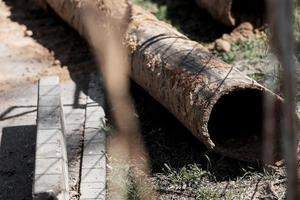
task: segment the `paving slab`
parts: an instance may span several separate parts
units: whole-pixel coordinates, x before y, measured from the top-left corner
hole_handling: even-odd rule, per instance
[[[81,90],[78,87],[73,81],[67,81],[61,84],[62,96],[62,101],[64,105],[63,108],[65,119],[66,138],[67,146],[68,162],[69,182],[69,186],[71,191],[70,196],[71,199],[78,199],[79,194],[80,172],[81,158],[83,142],[83,136],[84,126],[86,107],[86,94]]]
[[[80,190],[80,200],[88,199],[93,200],[104,200],[106,196],[106,137],[104,129],[105,123],[104,100],[104,92],[102,86],[101,80],[96,76],[92,76],[89,86],[86,110],[85,120],[84,140],[83,147],[81,175]]]
[[[47,76],[40,79],[38,87],[38,105],[37,128],[37,138],[36,143],[35,164],[33,190],[33,200],[43,200],[46,198],[51,198],[59,200],[69,200],[69,184],[67,152],[65,133],[65,123],[60,93],[60,84],[58,76]],[[54,90],[48,88],[59,88]],[[56,141],[52,139],[56,137]]]

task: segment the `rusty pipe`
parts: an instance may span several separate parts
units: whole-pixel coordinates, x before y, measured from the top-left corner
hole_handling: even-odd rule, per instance
[[[263,98],[266,94],[276,102],[276,121],[280,119],[280,106],[282,102],[281,98],[242,73],[232,66],[227,64],[216,58],[197,42],[192,41],[171,26],[159,20],[151,14],[136,6],[129,4],[125,1],[114,0],[90,1],[100,21],[104,15],[117,19],[123,18],[126,28],[126,35],[124,39],[131,53],[131,77],[152,96],[163,105],[176,117],[201,141],[210,149],[228,156],[244,160],[260,159],[261,152],[263,117]],[[70,0],[47,0],[48,4],[67,22],[81,33],[89,43],[93,44],[86,30],[82,21],[87,0],[76,1]]]

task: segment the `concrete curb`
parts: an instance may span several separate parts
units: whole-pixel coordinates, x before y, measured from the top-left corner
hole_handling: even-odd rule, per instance
[[[38,105],[37,128],[36,152],[34,178],[33,193],[33,200],[45,200],[50,199],[65,200],[69,200],[68,175],[68,168],[65,135],[65,125],[60,93],[59,78],[56,76],[49,76],[40,78],[38,90]]]
[[[86,111],[84,137],[84,141],[82,163],[81,171],[80,194],[81,192],[80,200],[106,200],[106,135],[104,129],[105,124],[104,99],[104,92],[102,87],[101,89],[101,83],[99,83],[99,77],[95,76],[90,79],[92,80],[89,85],[87,104]]]

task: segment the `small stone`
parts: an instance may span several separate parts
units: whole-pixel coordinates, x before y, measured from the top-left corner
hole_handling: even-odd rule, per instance
[[[209,45],[208,43],[207,49],[211,51],[212,49],[213,51],[215,47],[214,43],[210,43]]]
[[[225,40],[220,39],[216,40],[215,44],[215,48],[219,51],[229,52],[231,48],[231,44],[227,41]]]
[[[222,35],[222,39],[229,41],[231,40],[231,36],[228,34],[226,33]]]
[[[25,36],[31,37],[33,34],[34,33],[30,30],[26,30],[25,32]]]
[[[61,64],[62,63],[58,60],[56,60],[52,63],[55,65],[60,66]]]
[[[284,166],[285,163],[284,160],[279,160],[281,161],[277,161],[275,164],[276,167],[280,167]]]
[[[244,30],[253,31],[254,29],[253,25],[251,23],[247,22],[244,22],[240,24],[235,30],[237,31]]]

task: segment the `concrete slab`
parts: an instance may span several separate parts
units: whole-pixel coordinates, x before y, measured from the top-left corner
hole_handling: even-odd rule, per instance
[[[88,199],[93,200],[104,200],[106,196],[106,140],[105,131],[103,130],[105,125],[104,98],[104,93],[101,82],[97,76],[92,76],[91,81],[89,86],[88,95],[94,98],[88,97],[86,110],[85,121],[84,139],[83,150],[82,166],[81,171],[80,196],[80,200]]]
[[[50,76],[43,78],[39,81],[38,108],[37,129],[37,133],[35,161],[34,181],[33,186],[33,200],[43,200],[47,197],[60,200],[69,200],[69,184],[67,154],[67,149],[66,145],[64,117],[61,103],[59,81],[58,76]]]
[[[95,128],[87,127],[86,126],[85,131],[84,141],[90,142],[91,143],[100,141],[98,142],[105,142],[106,136],[105,138],[105,134],[103,134],[103,132],[98,130],[98,128]]]
[[[59,106],[53,105],[55,106],[49,106],[45,107],[41,105],[39,105],[38,110],[38,126],[39,130],[43,129],[47,130],[52,129],[57,129],[61,128],[61,107]],[[48,96],[50,100],[48,101],[53,101],[52,96]]]
[[[58,135],[60,130],[51,129],[49,130],[40,130],[39,129],[40,133],[41,134],[37,135],[37,140],[38,140],[40,144],[46,144],[59,143],[59,139],[60,139]],[[39,148],[39,146],[36,147]]]
[[[106,162],[106,158],[104,152],[101,156],[87,155],[83,156],[82,165],[82,169],[103,169],[105,166]]]
[[[63,160],[62,159],[52,158],[37,158],[35,161],[36,170],[35,171],[36,174],[42,176],[45,174],[55,174],[59,175],[61,172],[61,168]]]
[[[81,187],[83,191],[80,198],[82,200],[87,200],[85,199],[93,200],[97,199],[98,200],[104,200],[106,199],[105,194],[105,190],[102,188],[105,188],[105,183],[103,182],[99,182],[95,183],[87,183],[81,184]]]
[[[71,190],[70,199],[78,200],[79,193],[80,171],[81,159],[83,140],[84,123],[85,119],[86,105],[86,96],[84,92],[80,90],[76,84],[72,81],[68,81],[61,84],[62,96],[62,100],[64,104],[63,108],[64,112],[66,128],[66,138],[67,146],[68,162],[69,182],[69,186]]]

